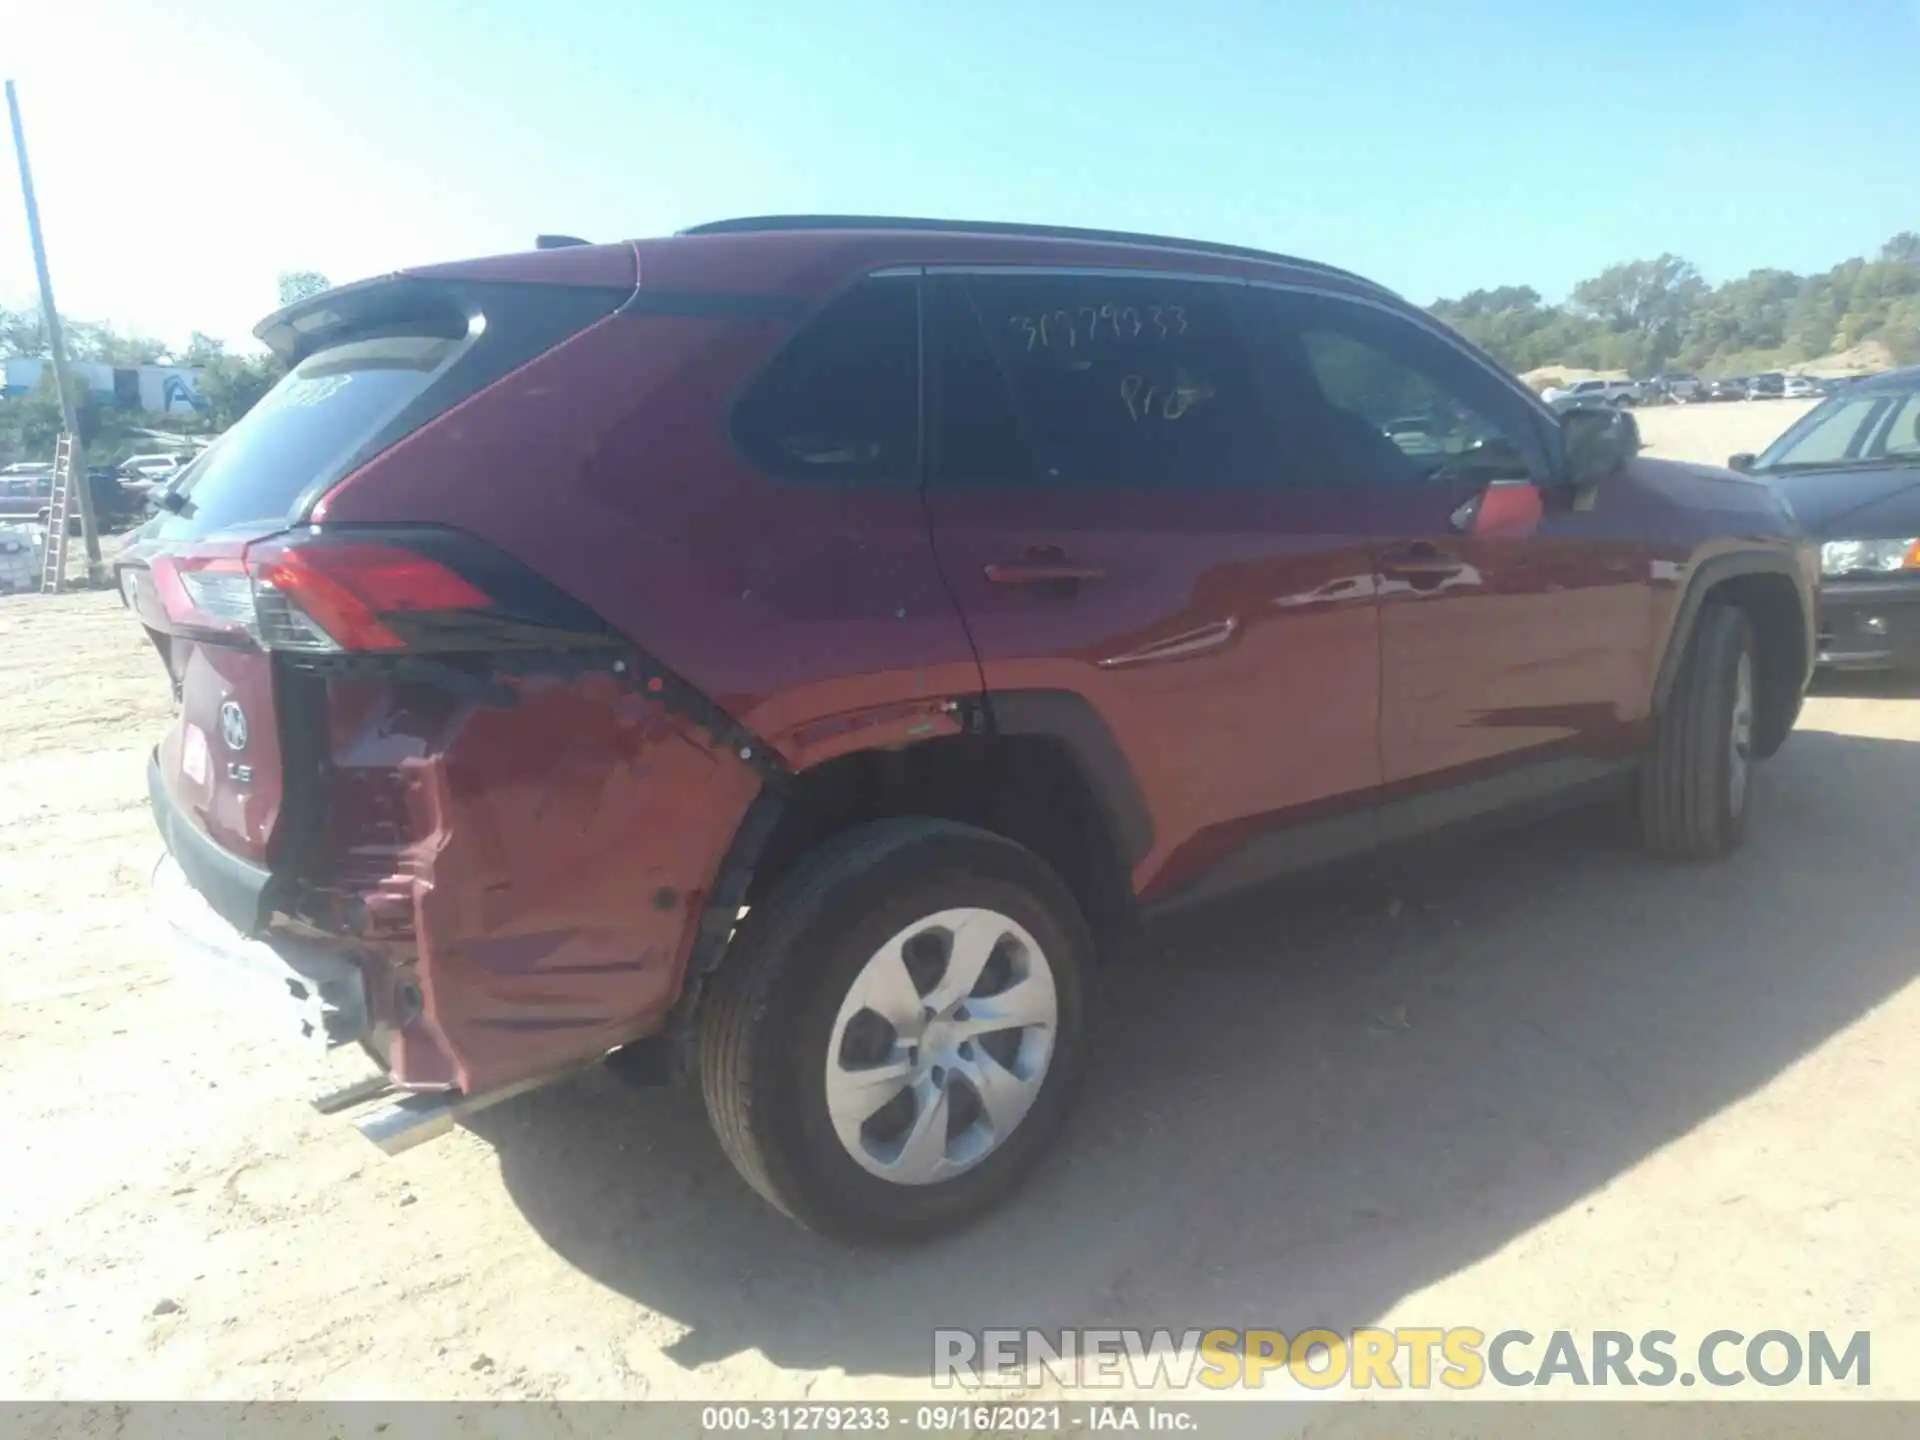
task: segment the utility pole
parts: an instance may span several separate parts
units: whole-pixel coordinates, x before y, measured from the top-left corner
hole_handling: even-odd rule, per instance
[[[30,239],[33,250],[42,308],[65,429],[71,437],[73,453],[78,457],[72,479],[82,521],[90,580],[99,574],[101,553],[78,421],[76,392],[67,364],[63,332],[52,291],[15,84],[9,78],[5,86]]]

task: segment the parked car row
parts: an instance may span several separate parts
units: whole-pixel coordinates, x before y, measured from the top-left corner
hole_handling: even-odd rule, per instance
[[[1581,403],[1621,406],[1776,398],[1817,398],[1833,394],[1853,382],[1780,372],[1766,372],[1754,375],[1721,377],[1709,380],[1682,373],[1656,375],[1648,380],[1595,379],[1544,389],[1541,399],[1558,410]]]
[[[53,476],[51,464],[28,462],[10,465],[0,470],[0,519],[48,522],[52,502]],[[123,478],[124,467],[90,467],[87,474],[96,521],[104,528],[118,528],[143,516],[149,510],[148,481],[128,481]],[[69,534],[81,534],[82,523],[77,513],[69,518]]]
[[[1674,392],[1670,398],[1682,403],[1691,400],[1749,400],[1775,398],[1818,398],[1834,394],[1847,385],[1850,381],[1779,372],[1766,372],[1750,376],[1726,376],[1703,382],[1695,381],[1692,393]]]

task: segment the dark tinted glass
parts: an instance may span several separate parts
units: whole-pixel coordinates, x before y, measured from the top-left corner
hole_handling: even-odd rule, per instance
[[[1920,455],[1920,390],[1907,394],[1892,411],[1889,419],[1875,440],[1875,452],[1880,455],[1899,458],[1912,458]]]
[[[1881,426],[1892,400],[1887,394],[1848,392],[1825,401],[1776,440],[1757,460],[1756,470],[1837,464],[1864,454],[1873,431]]]
[[[752,388],[735,413],[734,431],[741,448],[763,469],[786,478],[842,483],[914,485],[918,475],[918,304],[916,283],[907,277],[866,280],[832,304],[780,353]]]
[[[936,483],[978,485],[1027,483],[1032,479],[1031,454],[1014,407],[1006,373],[986,337],[966,282],[957,277],[936,277],[929,287],[932,435],[929,454]]]
[[[303,490],[357,449],[429,385],[463,348],[460,340],[426,335],[392,335],[354,340],[324,349],[303,360],[185,473],[178,487],[188,503],[192,526],[200,534],[254,522],[287,520]]]
[[[1250,487],[1268,483],[1271,450],[1228,306],[1230,287],[1145,277],[990,275],[965,278],[965,305],[949,294],[941,315],[943,329],[973,325],[977,332],[944,335],[938,349],[945,366],[939,412],[949,420],[942,481],[1185,490]],[[995,370],[1004,389],[994,396]]]
[[[1249,341],[1290,474],[1301,486],[1398,485],[1544,478],[1548,468],[1538,420],[1523,398],[1440,337],[1383,309],[1320,295],[1255,289],[1248,294]]]

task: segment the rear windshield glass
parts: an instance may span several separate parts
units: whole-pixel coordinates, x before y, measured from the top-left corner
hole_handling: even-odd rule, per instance
[[[298,365],[186,472],[177,489],[187,504],[179,516],[199,534],[290,517],[303,491],[354,453],[389,420],[423,392],[456,356],[466,341],[439,336],[389,335],[352,340],[317,352]]]

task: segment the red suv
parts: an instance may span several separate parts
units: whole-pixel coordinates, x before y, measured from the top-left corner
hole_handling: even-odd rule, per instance
[[[1811,670],[1816,560],[1772,488],[1725,470],[1641,458],[1630,414],[1553,411],[1448,328],[1374,284],[1328,266],[1227,246],[1060,228],[806,216],[729,222],[629,245],[579,245],[405,272],[298,301],[258,330],[292,371],[182,479],[120,568],[121,589],[168,666],[180,713],[150,763],[150,798],[169,852],[155,878],[161,909],[197,967],[217,964],[308,1037],[366,1047],[381,1073],[329,1102],[396,1151],[488,1103],[613,1055],[631,1068],[697,1074],[724,1148],[764,1197],[805,1224],[851,1236],[922,1236],[962,1223],[1000,1198],[1055,1140],[1084,1054],[1090,972],[1105,941],[1138,916],[1473,818],[1633,783],[1650,848],[1686,860],[1719,857],[1740,843],[1754,762],[1785,741]]]

